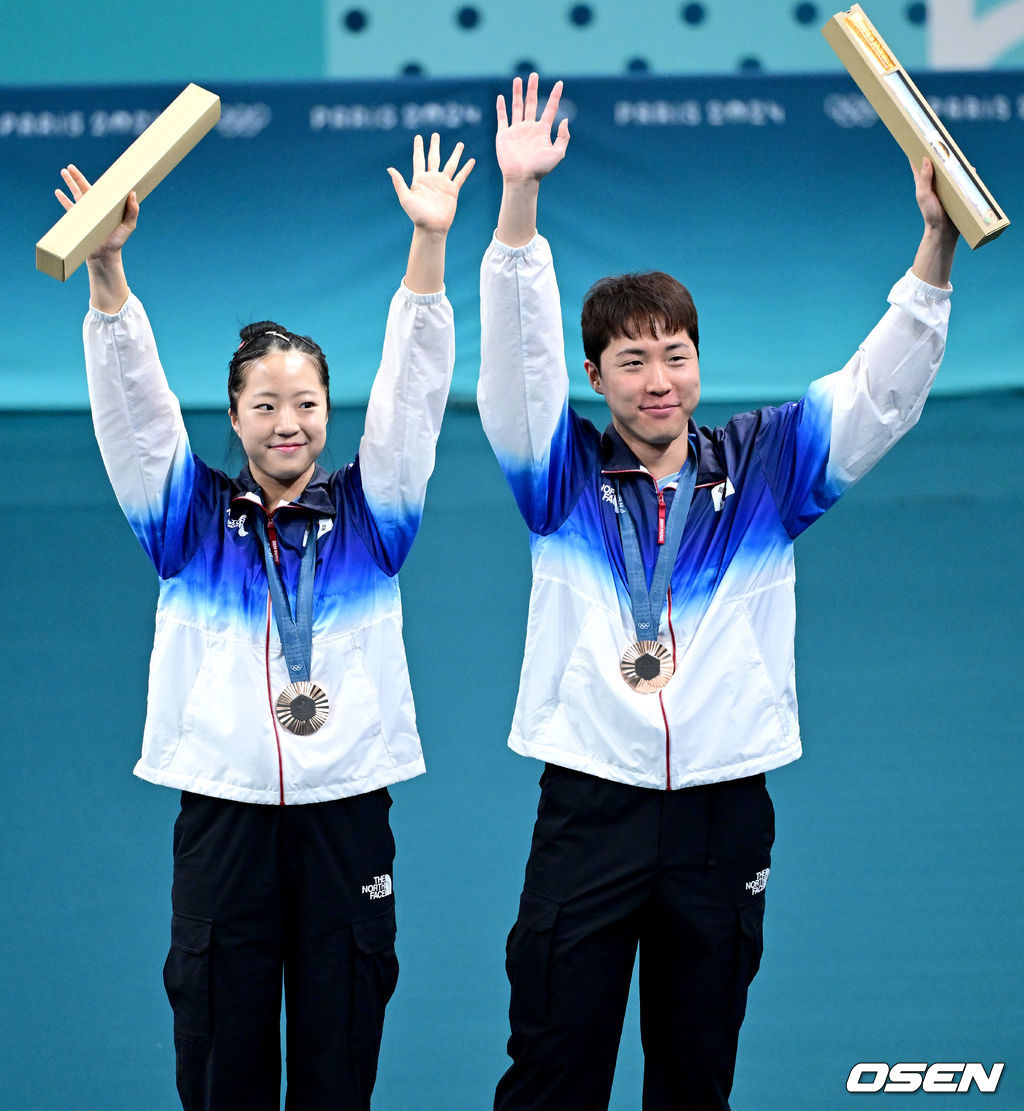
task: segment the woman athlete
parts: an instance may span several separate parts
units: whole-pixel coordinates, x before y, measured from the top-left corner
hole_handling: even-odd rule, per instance
[[[375,1078],[384,1012],[397,978],[389,786],[423,771],[401,631],[401,602],[396,577],[418,528],[453,365],[453,312],[443,290],[445,242],[472,159],[461,166],[461,142],[442,166],[436,133],[427,150],[416,137],[411,181],[388,169],[400,203],[414,225],[406,275],[390,305],[382,359],[372,390],[357,459],[333,474],[319,466],[330,410],[328,365],[317,343],[269,320],[245,327],[229,366],[229,416],[248,460],[236,478],[213,469],[192,454],[178,403],[166,382],[145,310],[126,282],[121,250],[136,228],[140,206],[131,194],[121,223],[87,260],[91,302],[83,328],[90,399],[99,446],[119,503],[161,578],[143,750],[135,774],[183,793],[174,838],[171,944],[163,975],[173,1010],[179,1096],[186,1111],[278,1111],[282,985],[287,1016],[287,1107],[293,1111],[368,1108]],[[80,170],[68,165],[57,198],[69,209],[90,187]]]

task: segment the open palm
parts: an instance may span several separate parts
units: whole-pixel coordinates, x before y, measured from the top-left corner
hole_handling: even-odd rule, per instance
[[[562,119],[553,141],[551,135],[563,87],[561,80],[554,85],[539,119],[537,115],[538,95],[538,76],[534,72],[529,79],[524,97],[522,78],[514,78],[511,108],[507,113],[504,97],[499,95],[497,102],[497,130],[495,143],[497,158],[503,177],[507,180],[538,180],[554,169],[564,157],[569,139],[568,120]]]
[[[436,132],[431,137],[429,149],[425,155],[422,137],[417,135],[414,140],[412,180],[408,185],[396,168],[389,167],[388,172],[392,179],[400,204],[415,226],[429,231],[446,232],[452,224],[456,211],[459,192],[476,162],[471,158],[458,170],[465,144],[459,141],[442,169],[440,162],[440,138]]]

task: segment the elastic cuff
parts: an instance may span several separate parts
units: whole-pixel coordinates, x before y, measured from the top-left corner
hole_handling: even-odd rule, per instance
[[[103,323],[111,324],[121,321],[127,313],[130,307],[135,300],[134,296],[130,290],[129,294],[124,304],[116,314],[107,314],[96,308],[90,302],[87,313],[87,318]]]
[[[497,234],[495,230],[490,246],[495,252],[501,255],[512,258],[519,258],[529,256],[543,240],[538,231],[527,244],[516,247],[507,245],[497,238]]]
[[[923,280],[913,273],[912,269],[908,269],[903,280],[907,282],[913,290],[921,295],[926,299],[932,301],[939,301],[948,300],[953,290],[952,284],[948,284],[946,288],[937,287]]]
[[[398,290],[410,304],[419,305],[432,305],[441,303],[446,298],[446,288],[443,284],[441,290],[428,294],[423,294],[415,293],[406,286],[404,278]]]

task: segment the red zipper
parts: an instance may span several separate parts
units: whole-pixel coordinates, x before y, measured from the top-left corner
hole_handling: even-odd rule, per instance
[[[665,732],[666,790],[671,791],[670,755],[670,728],[664,701],[664,690],[659,690],[658,695],[663,717]],[[658,533],[657,540],[659,545],[664,545],[666,536],[666,505],[662,490],[652,475],[658,500]],[[672,635],[673,665],[675,665],[675,639],[671,621],[671,586],[669,586],[667,597],[668,601],[668,609],[669,629]]]
[[[280,566],[280,559],[278,539],[272,513],[267,515],[267,528],[268,538],[275,564]]]

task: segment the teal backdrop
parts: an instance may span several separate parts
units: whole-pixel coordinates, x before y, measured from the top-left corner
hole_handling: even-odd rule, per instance
[[[827,76],[770,76],[581,78],[568,82],[564,107],[572,133],[568,157],[544,185],[539,223],[556,251],[574,396],[588,393],[578,335],[578,306],[588,285],[606,274],[638,269],[666,269],[690,286],[701,315],[704,390],[707,399],[782,399],[799,395],[810,379],[839,367],[883,308],[889,287],[910,264],[921,229],[907,161],[846,74]],[[448,290],[455,309],[458,341],[453,398],[472,401],[479,365],[478,264],[494,225],[501,185],[493,157],[494,101],[507,79],[412,80],[216,85],[225,107],[221,123],[144,203],[138,231],[124,252],[130,281],[150,312],[170,380],[186,406],[222,406],[225,367],[244,321],[271,318],[318,339],[332,364],[335,403],[357,403],[366,397],[377,365],[387,303],[403,272],[410,230],[384,169],[393,164],[408,174],[414,133],[439,130],[446,151],[460,138],[479,163],[463,192],[448,254]],[[34,244],[62,212],[52,195],[61,165],[72,161],[92,177],[104,170],[180,89],[169,85],[0,90],[0,180],[9,216],[0,226],[0,295],[13,322],[0,356],[0,409],[74,408],[86,405],[79,328],[88,293],[84,266],[65,285],[34,270]],[[1024,385],[1024,354],[1018,305],[1024,241],[1013,224],[1000,239],[973,252],[963,248],[957,271],[956,326],[938,390],[952,393]],[[920,82],[1011,220],[1024,211],[1024,73],[927,74]]]
[[[28,1111],[174,1111],[172,1022],[159,975],[169,938],[170,841],[178,796],[132,778],[143,722],[157,580],[110,494],[86,412],[80,329],[88,292],[84,270],[64,285],[33,271],[33,244],[61,213],[51,193],[67,160],[98,174],[190,80],[222,95],[223,122],[150,197],[127,253],[130,280],[147,305],[196,450],[212,465],[241,465],[223,410],[225,371],[241,322],[270,315],[316,336],[329,352],[335,403],[326,463],[340,467],[355,451],[390,296],[403,271],[409,233],[384,168],[408,168],[413,134],[436,129],[478,158],[449,245],[449,292],[457,313],[458,365],[421,532],[402,574],[406,645],[429,774],[393,789],[401,979],[387,1019],[375,1111],[486,1109],[508,1058],[503,943],[517,907],[541,767],[505,749],[523,646],[530,571],[527,535],[472,408],[478,359],[477,269],[501,195],[492,153],[494,97],[526,66],[567,80],[570,156],[544,187],[540,221],[556,252],[575,402],[601,422],[580,369],[577,309],[586,286],[605,273],[659,266],[690,284],[701,312],[704,424],[757,403],[796,396],[812,377],[840,366],[883,309],[888,288],[910,263],[920,226],[905,160],[818,33],[833,7],[794,0],[455,0],[441,5],[392,0],[203,1],[27,0],[4,11],[0,81],[0,291],[6,311],[0,358],[4,548],[0,561],[0,672],[5,676],[3,845],[0,858],[0,1107]],[[934,398],[909,438],[799,542],[797,656],[805,758],[768,778],[778,814],[762,969],[752,989],[733,1098],[734,1111],[827,1111],[870,1104],[844,1087],[857,1061],[1006,1063],[997,1093],[957,1097],[999,1111],[1024,1109],[1024,1022],[1019,869],[1024,601],[1019,567],[1024,535],[1024,329],[1021,325],[1024,89],[1024,4],[1019,0],[876,0],[864,5],[1014,222],[996,243],[958,253],[950,344]],[[624,1033],[611,1111],[638,1107],[642,1064],[634,998]]]
[[[1019,567],[1024,537],[1024,394],[1004,392],[930,401],[909,437],[797,543],[797,671],[805,756],[768,776],[777,814],[777,837],[767,894],[766,949],[741,1036],[733,1111],[861,1111],[894,1097],[847,1094],[846,1077],[857,1062],[1005,1062],[998,1092],[962,1094],[953,1105],[1008,1111],[1024,1108],[1021,923],[1024,913],[1019,874],[1024,600]],[[113,501],[85,413],[0,414],[7,482],[0,494],[5,530],[0,671],[6,678],[0,892],[0,1108],[22,1111],[175,1111],[172,1024],[159,973],[169,944],[171,835],[178,794],[133,778],[144,717],[157,578]],[[387,1017],[375,1111],[460,1111],[489,1108],[508,1037],[504,942],[518,905],[541,767],[505,748],[523,648],[530,570],[527,533],[472,411],[456,408],[447,414],[421,531],[402,573],[405,638],[428,774],[392,788],[400,980]],[[626,1023],[611,1111],[637,1111],[642,1062],[635,1000]],[[239,465],[223,413],[187,413],[194,448],[212,464]],[[335,412],[327,462],[341,466],[359,443],[361,412]],[[711,425],[727,418],[733,407],[711,405],[697,411]]]

